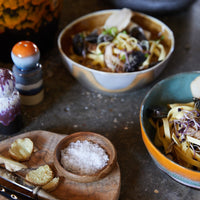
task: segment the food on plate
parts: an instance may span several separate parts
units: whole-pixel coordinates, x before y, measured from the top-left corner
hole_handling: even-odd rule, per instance
[[[20,107],[20,98],[19,93],[15,88],[15,79],[11,71],[7,69],[3,68],[0,68],[0,134],[8,134],[6,135],[12,134],[17,132],[21,129],[22,125],[22,121]]]
[[[109,16],[105,23],[103,27],[98,27],[94,30],[89,31],[85,31],[78,33],[73,36],[73,51],[74,53],[70,55],[71,59],[90,68],[102,71],[113,72],[131,72],[143,70],[151,67],[165,59],[166,55],[166,52],[162,42],[163,37],[162,34],[152,37],[152,33],[144,29],[140,26],[134,22],[134,14],[130,9],[124,8]]]
[[[42,190],[43,189],[49,192],[54,190],[54,188],[55,190],[57,186],[58,186],[60,178],[58,177],[54,177],[51,181],[46,184],[42,186]]]
[[[166,155],[171,159],[183,166],[191,169],[200,170],[200,111],[198,107],[200,100],[195,99],[195,101],[186,103],[177,103],[169,104],[169,109],[165,116],[159,109],[154,110],[154,114],[157,113],[157,115],[150,115],[153,117],[151,121],[156,130],[155,142],[156,146],[161,147]]]
[[[43,165],[34,170],[29,171],[26,175],[26,180],[37,186],[41,186],[44,190],[49,191],[49,192],[54,190],[58,186],[60,178],[58,177],[54,177],[54,174],[52,170],[49,165],[45,164],[47,165]]]
[[[105,150],[98,144],[87,140],[83,140],[83,141],[78,140],[75,142],[71,142],[67,147],[62,150],[61,151],[61,163],[64,168],[70,172],[82,175],[89,175],[94,174],[105,167],[108,164],[109,158]]]
[[[32,154],[34,147],[34,145],[31,139],[27,138],[18,138],[20,139],[16,139],[11,145],[9,149],[9,153],[12,158],[18,161],[24,161],[29,160],[29,159]]]
[[[34,145],[31,139],[29,138],[17,138],[11,145],[8,151],[10,155],[13,159],[18,160],[15,161],[11,159],[0,155],[0,164],[4,164],[5,167],[8,171],[15,172],[19,171],[23,169],[27,169],[29,172],[26,174],[25,179],[31,183],[37,186],[41,186],[44,190],[48,191],[52,191],[58,186],[60,177],[54,177],[54,174],[52,170],[49,165],[43,165],[34,170],[19,162],[16,161],[19,161],[25,161],[29,160],[31,156],[34,149]]]
[[[41,166],[36,169],[32,170],[27,173],[25,178],[27,178],[25,179],[35,185],[40,186],[42,186],[48,183],[53,179],[54,175],[53,171],[52,170],[49,165],[46,164]]]
[[[26,165],[19,162],[13,160],[9,158],[5,157],[1,155],[0,156],[0,164],[4,164],[5,168],[9,171],[14,172],[18,171],[22,169],[26,169],[27,167]]]

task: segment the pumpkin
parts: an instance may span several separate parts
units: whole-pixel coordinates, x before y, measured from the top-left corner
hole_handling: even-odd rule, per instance
[[[0,59],[5,57],[10,56],[10,52],[13,45],[19,41],[24,40],[30,40],[35,43],[41,48],[46,45],[50,45],[48,41],[52,41],[52,37],[54,36],[57,29],[57,24],[59,16],[61,11],[62,5],[63,0],[0,0],[0,42],[2,47],[2,44],[4,48],[0,54]],[[51,34],[48,33],[51,32]]]

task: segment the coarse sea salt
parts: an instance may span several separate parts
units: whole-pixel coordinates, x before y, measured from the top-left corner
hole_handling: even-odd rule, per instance
[[[107,165],[109,158],[104,149],[97,144],[91,142],[87,140],[83,140],[83,141],[78,140],[75,142],[71,142],[65,149],[61,150],[61,163],[65,169],[70,171],[74,173],[77,173],[83,175],[90,175],[94,174],[98,171],[100,170]]]

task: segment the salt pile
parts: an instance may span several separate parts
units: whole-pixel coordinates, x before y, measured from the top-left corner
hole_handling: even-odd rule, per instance
[[[82,141],[77,140],[76,142],[71,142],[68,147],[67,147],[61,151],[61,163],[65,169],[69,170],[69,171],[83,175],[90,175],[95,173],[100,170],[107,165],[108,160],[109,160],[108,156],[103,148],[102,149],[99,145],[86,140]]]

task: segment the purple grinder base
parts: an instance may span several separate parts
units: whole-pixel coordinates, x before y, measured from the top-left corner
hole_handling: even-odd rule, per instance
[[[11,122],[8,126],[6,126],[1,123],[0,124],[0,134],[3,135],[9,135],[14,134],[20,131],[20,130],[23,126],[22,117],[20,114],[16,116],[15,120]]]

